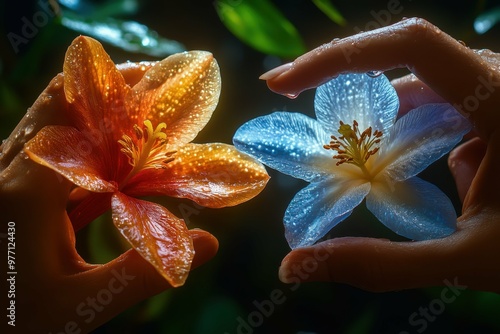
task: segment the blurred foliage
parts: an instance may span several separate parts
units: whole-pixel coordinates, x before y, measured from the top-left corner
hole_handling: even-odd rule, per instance
[[[151,30],[146,26],[133,21],[126,21],[115,19],[110,17],[106,18],[98,19],[91,17],[83,17],[71,11],[64,11],[60,19],[61,24],[66,27],[88,36],[94,37],[102,42],[108,43],[129,52],[143,53],[149,55],[157,57],[165,57],[172,54],[185,51],[185,48],[181,43],[163,38],[156,32]]]
[[[288,58],[292,57],[296,57],[305,52],[305,47],[299,34],[296,29],[269,0],[216,0],[215,7],[220,18],[229,31],[246,43],[258,50],[264,53]]]
[[[338,10],[331,2],[330,0],[312,0],[315,5],[326,15],[334,22],[340,25],[344,25],[347,23],[343,16],[342,15]]]
[[[478,15],[474,22],[474,26],[475,30],[478,34],[483,34],[490,30],[490,29],[500,21],[500,6],[499,6]]]
[[[98,6],[87,1],[75,0],[71,1],[67,0],[63,0],[59,2],[67,8],[60,11],[60,23],[65,27],[86,35],[93,37],[103,42],[108,43],[129,52],[143,53],[149,55],[162,58],[172,54],[185,51],[185,47],[181,43],[160,37],[157,32],[150,29],[147,26],[134,21],[125,21],[120,19],[112,18],[115,16],[136,14],[139,6],[136,0],[110,0]],[[85,15],[79,14],[85,11]]]
[[[134,57],[156,59],[178,49],[204,49],[213,52],[221,67],[223,87],[219,105],[207,128],[200,135],[199,140],[230,142],[233,133],[244,121],[270,112],[272,108],[280,110],[311,110],[313,92],[306,92],[293,101],[270,93],[256,77],[268,68],[269,55],[291,58],[333,38],[353,34],[355,26],[365,26],[366,22],[377,22],[374,14],[386,10],[387,2],[375,4],[371,1],[230,0],[177,2],[124,0],[90,1],[60,0],[56,15],[16,50],[6,37],[0,49],[0,136],[6,137],[51,78],[61,70],[65,49],[78,33],[89,34],[106,43],[105,48],[117,62]],[[296,291],[279,282],[276,274],[282,258],[289,250],[284,239],[281,221],[284,210],[293,196],[303,185],[271,171],[272,180],[259,197],[238,207],[215,210],[194,208],[189,213],[189,228],[200,227],[212,232],[220,240],[220,250],[216,258],[193,272],[184,287],[162,293],[135,306],[95,331],[99,333],[237,333],[239,324],[256,311],[255,303],[269,299],[270,291],[281,290],[286,298],[283,304],[275,305],[273,311],[253,333],[340,333],[345,334],[417,332],[417,328],[409,326],[409,316],[441,295],[442,288],[423,289],[377,294],[338,284],[303,284]],[[459,2],[449,0],[436,2],[401,1],[402,13],[386,18],[394,23],[405,16],[422,16],[472,47],[498,49],[500,12],[493,1]],[[500,333],[500,295],[466,290],[428,326],[426,333]],[[105,263],[127,249],[108,216],[104,215],[77,234],[77,248],[84,258],[93,263]],[[23,17],[30,19],[41,10],[37,0],[21,2],[1,2],[3,36],[11,32],[22,35]],[[396,238],[365,212],[356,212],[349,221],[339,226],[330,236],[359,235]],[[432,169],[425,175],[452,193],[454,186],[444,161],[438,169]],[[161,203],[182,218],[178,202]],[[482,22],[483,27],[474,31],[474,22]],[[157,45],[174,46],[170,50]],[[130,55],[131,50],[141,55]]]
[[[215,0],[214,5],[222,22],[227,28],[230,31],[241,40],[257,50],[266,54],[287,58],[293,58],[303,54],[306,50],[300,34],[295,27],[271,1],[267,0]],[[340,25],[345,25],[346,21],[341,14],[329,0],[313,0],[314,4],[334,22]]]

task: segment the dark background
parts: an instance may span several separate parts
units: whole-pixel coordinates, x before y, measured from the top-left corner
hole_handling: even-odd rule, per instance
[[[270,170],[271,179],[266,189],[256,198],[237,207],[217,210],[198,208],[186,201],[161,200],[167,208],[185,219],[190,228],[199,227],[212,232],[221,242],[217,257],[192,273],[184,287],[163,293],[132,308],[99,329],[95,333],[384,333],[493,333],[500,332],[500,303],[498,295],[469,291],[463,292],[423,326],[409,323],[409,316],[439,299],[442,288],[422,289],[385,293],[370,293],[346,285],[330,283],[307,283],[292,289],[278,280],[277,274],[280,263],[289,250],[283,235],[282,216],[293,195],[306,184]],[[196,142],[231,142],[235,130],[247,120],[278,110],[299,111],[312,115],[314,91],[308,91],[293,100],[271,93],[258,76],[269,69],[288,60],[262,54],[241,42],[225,28],[218,17],[212,1],[170,1],[144,0],[137,14],[129,18],[145,24],[163,36],[183,43],[188,50],[198,49],[211,51],[219,62],[223,84],[220,102],[210,122],[197,138]],[[39,8],[34,0],[21,3],[2,2],[2,37],[0,43],[1,102],[0,107],[0,137],[5,138],[54,75],[62,70],[64,53],[77,33],[53,24],[48,24],[18,53],[14,52],[5,34],[20,31],[23,16],[30,18]],[[349,23],[342,28],[332,22],[308,0],[272,1],[297,28],[309,50],[334,38],[353,34],[356,26],[362,30],[369,21],[376,21],[374,14],[386,9],[388,1],[333,1]],[[421,16],[473,48],[488,48],[499,51],[499,26],[481,36],[473,31],[474,17],[497,3],[492,1],[434,1],[400,0],[401,13],[390,17],[387,23],[395,23],[403,17]],[[110,222],[103,219],[92,224],[77,235],[79,249],[87,260],[101,262],[114,255],[116,242]],[[360,206],[351,217],[333,230],[330,236],[363,235],[398,239]],[[446,191],[461,210],[444,158],[421,175]],[[103,44],[116,63],[156,59],[149,56],[125,52],[115,47]],[[267,301],[276,290],[282,293],[281,303],[270,306]],[[407,73],[403,69],[386,73],[391,78]],[[260,312],[257,305],[270,307]]]

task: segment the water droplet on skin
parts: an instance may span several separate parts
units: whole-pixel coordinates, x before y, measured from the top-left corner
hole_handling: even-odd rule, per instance
[[[374,71],[369,71],[365,73],[370,77],[374,78],[379,76],[383,74],[385,72],[376,70]]]
[[[294,99],[298,97],[299,93],[285,93],[287,94],[283,94],[287,97],[291,99]]]
[[[32,124],[30,124],[25,128],[24,133],[26,135],[30,135],[34,128],[34,125]]]

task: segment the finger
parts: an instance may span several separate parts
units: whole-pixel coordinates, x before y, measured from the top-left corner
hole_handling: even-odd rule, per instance
[[[135,250],[131,249],[118,258],[105,265],[100,266],[79,275],[71,280],[72,288],[79,287],[84,291],[73,293],[72,299],[77,300],[76,311],[81,317],[76,319],[79,327],[85,332],[94,329],[138,302],[157,294],[171,287],[164,278],[157,272],[155,268],[142,258]],[[196,268],[209,260],[216,254],[218,247],[218,240],[210,233],[200,230],[190,230],[195,250],[195,257],[192,264],[192,269]]]
[[[500,192],[497,190],[500,189],[500,179],[498,176],[498,166],[500,166],[500,134],[498,132],[493,133],[487,144],[486,150],[471,184],[463,203],[463,214],[473,214],[479,210],[486,208],[496,211],[500,200]],[[480,151],[473,154],[482,154],[482,151]]]
[[[381,239],[367,238],[336,238],[310,247],[293,250],[284,259],[279,271],[280,279],[286,283],[316,281],[330,281],[349,284],[370,291],[387,291],[435,285],[439,285],[447,275],[445,268],[437,263],[443,262],[443,255],[433,242],[407,243],[399,243]],[[432,273],[431,277],[427,276]]]
[[[22,149],[25,143],[34,137],[40,129],[47,125],[65,125],[67,121],[65,115],[66,101],[63,89],[63,76],[60,74],[53,78],[47,87],[40,95],[3,144],[1,148],[0,161],[0,170],[4,169],[11,163],[14,158]]]
[[[455,180],[459,197],[462,202],[463,202],[467,193],[476,174],[482,160],[486,152],[486,143],[477,137],[468,141],[451,151],[447,161],[451,172]]]
[[[469,116],[483,138],[487,138],[500,122],[500,114],[489,112],[500,104],[500,94],[493,94],[500,85],[500,75],[497,69],[472,50],[468,48],[423,19],[414,18],[405,20],[390,26],[352,36],[326,44],[298,58],[290,65],[285,66],[270,75],[262,75],[273,91],[284,94],[295,95],[306,89],[313,88],[339,74],[347,72],[365,72],[373,70],[385,71],[395,68],[406,67],[435,92],[453,105],[466,116]]]
[[[428,103],[442,103],[446,102],[442,97],[437,94],[413,74],[410,74],[393,80],[391,82],[398,95],[400,104],[399,109],[399,116],[402,116],[411,110]]]
[[[381,239],[348,237],[332,239],[310,247],[293,250],[285,257],[280,268],[280,278],[283,282],[299,284],[310,281],[329,281],[349,284],[370,291],[376,292],[435,286],[452,285],[461,290],[466,286],[471,289],[499,292],[498,281],[500,277],[499,258],[487,255],[500,251],[500,245],[497,241],[500,236],[500,230],[494,222],[498,220],[498,211],[481,212],[467,219],[460,219],[458,231],[445,238],[418,242],[395,242]],[[481,224],[490,220],[493,224]]]
[[[475,271],[470,267],[477,265],[473,259],[478,254],[470,254],[469,244],[465,239],[468,232],[460,231],[445,239],[415,242],[395,242],[387,240],[372,238],[356,238],[352,237],[332,239],[313,246],[294,250],[285,257],[279,271],[280,278],[283,282],[298,284],[302,282],[319,281],[328,281],[348,284],[366,290],[375,292],[392,291],[414,288],[445,285],[456,280],[473,288],[493,289],[496,283],[487,287],[478,285],[487,280],[478,279],[479,283],[475,282],[470,273]],[[458,249],[453,248],[461,242],[467,252],[462,252]],[[486,243],[478,236],[479,243]]]

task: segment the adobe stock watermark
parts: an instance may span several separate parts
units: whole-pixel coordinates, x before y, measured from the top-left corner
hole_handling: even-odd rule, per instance
[[[47,25],[58,13],[58,9],[56,1],[44,0],[39,0],[37,3],[41,9],[34,13],[31,18],[24,16],[20,18],[21,26],[20,35],[13,32],[8,32],[7,37],[15,53],[20,51],[19,46],[28,44],[38,33],[40,29]]]
[[[108,305],[112,302],[116,295],[122,293],[132,280],[134,280],[136,276],[127,274],[125,268],[122,268],[121,271],[111,270],[112,277],[108,282],[107,286],[97,292],[95,296],[89,296],[83,301],[76,306],[75,313],[81,318],[73,321],[68,321],[65,325],[63,329],[55,332],[50,332],[47,334],[80,334],[84,333],[80,325],[84,323],[89,325],[96,318],[97,314],[103,311],[107,305]]]
[[[435,321],[445,310],[447,305],[453,303],[461,295],[463,291],[467,289],[467,285],[460,285],[456,276],[452,282],[447,279],[443,282],[446,287],[442,288],[439,298],[432,299],[426,306],[420,306],[418,310],[412,313],[408,318],[408,323],[412,327],[411,331],[402,331],[398,333],[400,334],[423,333],[431,323]]]
[[[256,333],[255,330],[263,325],[266,319],[271,317],[275,312],[279,306],[285,303],[289,294],[296,291],[301,285],[302,280],[308,279],[312,273],[318,269],[319,263],[327,260],[334,251],[328,248],[316,248],[312,256],[304,258],[300,264],[293,265],[290,271],[286,276],[286,280],[291,284],[285,289],[278,288],[271,291],[266,299],[260,300],[255,300],[252,302],[253,310],[244,317],[238,316],[236,319],[236,327],[233,333],[240,334],[251,334]],[[230,334],[230,332],[226,332],[223,334]]]
[[[356,26],[353,29],[355,33],[360,33],[364,31],[368,31],[380,28],[389,25],[393,22],[393,16],[400,14],[405,9],[399,0],[389,0],[387,3],[386,8],[377,11],[373,10],[370,11],[370,15],[373,17],[373,20],[367,22],[363,29]],[[352,61],[351,57],[355,54],[359,54],[366,45],[366,43],[355,43],[357,44],[342,45],[341,48],[343,55],[349,65]]]

